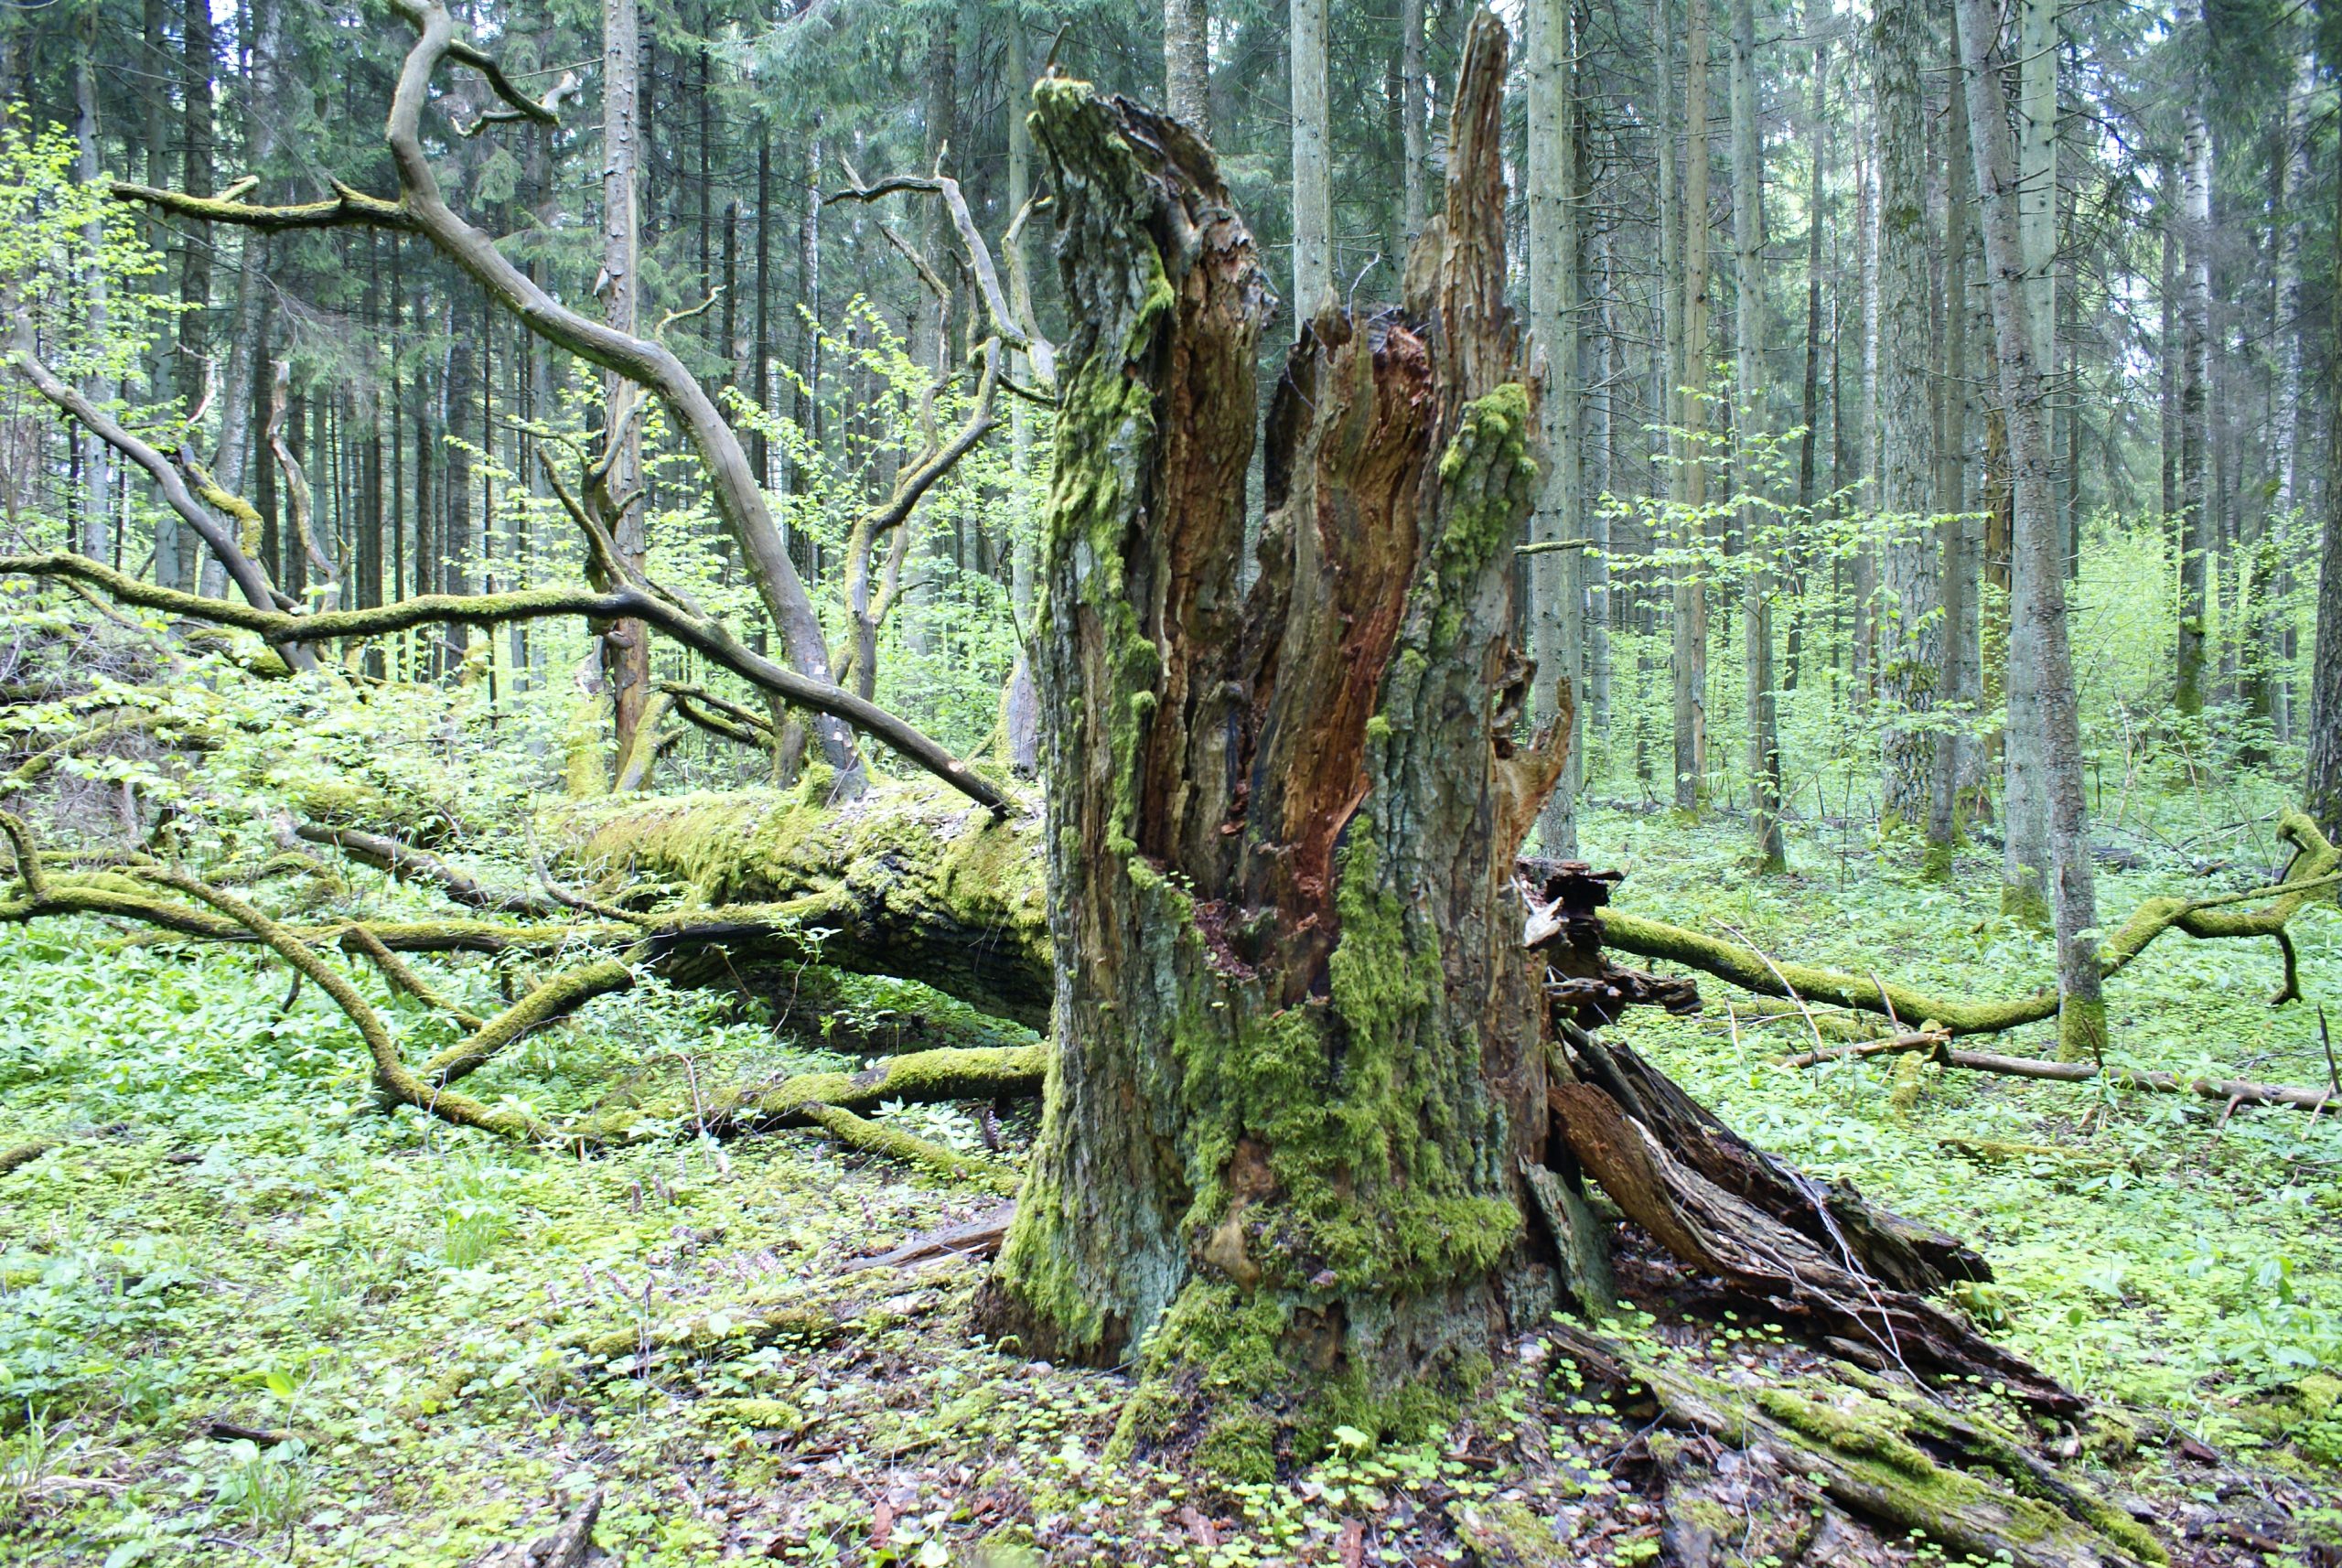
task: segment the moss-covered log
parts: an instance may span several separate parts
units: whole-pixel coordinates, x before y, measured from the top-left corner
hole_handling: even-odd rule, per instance
[[[2167,1563],[2169,1554],[2152,1534],[2107,1499],[2049,1466],[2013,1435],[1899,1385],[1843,1367],[1826,1388],[1735,1382],[1567,1324],[1555,1324],[1550,1333],[1595,1382],[1616,1390],[1641,1391],[1657,1408],[1658,1423],[1773,1458],[1847,1509],[1900,1534],[1918,1530],[1952,1552],[2026,1568],[2133,1568]],[[1671,1481],[1667,1500],[1677,1537],[1697,1533],[1705,1525],[1696,1487],[1685,1498]],[[1681,1460],[1684,1451],[1651,1442],[1654,1458]]]
[[[890,785],[850,803],[830,804],[825,772],[817,766],[795,790],[599,801],[564,808],[543,825],[549,842],[578,875],[605,878],[613,887],[662,882],[682,892],[682,905],[661,928],[705,947],[742,905],[768,906],[810,899],[792,930],[778,922],[757,941],[744,929],[722,969],[710,962],[711,979],[745,979],[786,994],[795,969],[810,961],[921,981],[986,1013],[1038,1027],[1047,1021],[1053,985],[1035,813],[999,818],[945,787],[923,780]]]

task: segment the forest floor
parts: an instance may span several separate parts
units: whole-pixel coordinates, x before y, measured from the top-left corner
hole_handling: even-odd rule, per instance
[[[1542,1341],[1523,1342],[1483,1402],[1417,1447],[1347,1450],[1273,1485],[1233,1490],[1101,1455],[1127,1383],[1114,1373],[1053,1368],[971,1337],[972,1262],[873,1272],[851,1262],[996,1202],[786,1133],[717,1146],[690,1133],[582,1162],[373,1108],[357,1041],[328,1003],[251,952],[102,941],[98,927],[0,930],[0,1145],[48,1133],[70,1141],[0,1179],[0,1563],[463,1563],[493,1541],[532,1539],[598,1488],[600,1547],[632,1565],[752,1558],[843,1563],[1643,1563],[1661,1555],[1650,1423],[1579,1388]],[[2122,1506],[2154,1518],[2182,1563],[2342,1562],[2342,1117],[1928,1070],[1907,1110],[1893,1103],[1891,1065],[1781,1069],[1806,1024],[1709,984],[1702,1017],[1630,1016],[1628,1036],[1753,1142],[1979,1244],[1999,1273],[1965,1303],[2057,1377],[2130,1412],[2069,1445]],[[1792,840],[1795,877],[1744,879],[1735,829],[1611,810],[1588,823],[1587,854],[1628,872],[1620,906],[1753,940],[1768,951],[1959,992],[2028,991],[2050,971],[2047,941],[1995,915],[1988,851],[1961,860],[1957,888],[1920,882],[1914,852],[1823,826]],[[2111,988],[2118,1060],[2311,1085],[2326,1077],[2315,1001],[2342,987],[2342,918],[2324,908],[2294,923],[2310,1005],[2267,1007],[2279,971],[2270,945],[2164,940]],[[562,1110],[835,1065],[814,1019],[744,1018],[722,999],[651,990],[605,1001],[481,1074],[478,1087]],[[2251,886],[2278,870],[2270,823],[2195,824],[2183,800],[2151,831],[2115,826],[2100,895],[2109,927],[2146,894]],[[1628,1243],[1625,1273],[1651,1310],[1621,1330],[1711,1366],[1779,1380],[1829,1370],[1773,1326],[1680,1291]],[[1944,1562],[1938,1544],[1754,1510],[1715,1562]],[[953,1107],[899,1112],[925,1134],[978,1148],[976,1119]],[[436,972],[485,1001],[496,978],[471,960]],[[915,1001],[874,982],[862,1025]],[[424,1039],[435,1026],[376,992]],[[1029,1110],[1004,1119],[1012,1146],[1030,1133]]]

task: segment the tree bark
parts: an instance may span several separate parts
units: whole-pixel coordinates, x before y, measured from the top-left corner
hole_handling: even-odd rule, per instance
[[[1530,334],[1539,379],[1538,422],[1542,476],[1528,529],[1531,545],[1544,547],[1530,560],[1531,646],[1538,671],[1533,710],[1539,725],[1552,725],[1557,715],[1556,682],[1566,682],[1572,693],[1583,690],[1585,664],[1584,532],[1579,242],[1576,140],[1575,46],[1572,0],[1532,0],[1526,14],[1525,70],[1527,78]],[[1577,852],[1578,760],[1575,749],[1539,817],[1539,840],[1544,854],[1573,859]]]
[[[1262,577],[1240,596],[1236,572],[1264,280],[1206,150],[1171,121],[1053,79],[1036,90],[1071,320],[1045,560],[1047,619],[1037,636],[1050,797],[1050,922],[1058,962],[1048,1107],[1017,1216],[983,1305],[989,1333],[1015,1332],[1026,1350],[1112,1362],[1136,1351],[1142,1381],[1117,1440],[1140,1450],[1187,1438],[1222,1473],[1264,1480],[1283,1452],[1322,1448],[1332,1427],[1413,1428],[1478,1379],[1506,1324],[1537,1321],[1555,1297],[1523,1246],[1519,1164],[1542,1152],[1543,1040],[1510,870],[1558,758],[1513,755],[1512,553],[1534,485],[1528,400],[1515,382],[1502,287],[1501,27],[1484,14],[1474,23],[1457,101],[1445,225],[1398,316],[1319,315],[1294,355],[1270,415]]]
[[[1209,83],[1209,23],[1208,0],[1163,0],[1163,17],[1166,92],[1166,102],[1171,114],[1208,144],[1211,138]],[[1028,81],[1014,79],[1010,84],[1010,101],[1019,114]]]
[[[1685,159],[1681,242],[1682,282],[1681,361],[1675,370],[1675,407],[1683,446],[1675,478],[1680,538],[1675,542],[1686,554],[1705,550],[1707,387],[1709,368],[1709,279],[1708,10],[1713,0],[1687,0],[1684,106]],[[1672,711],[1675,804],[1681,811],[1697,811],[1705,799],[1707,768],[1706,682],[1708,645],[1706,587],[1704,569],[1690,561],[1677,567],[1672,594]]]
[[[2306,787],[2306,809],[2329,837],[2342,826],[2342,180],[2336,180],[2333,219],[2335,270],[2332,291],[2327,388],[2329,438],[2311,683]]]
[[[1291,71],[1294,275],[1293,312],[1297,338],[1319,311],[1333,303],[1327,37],[1327,0],[1290,0],[1288,41]]]
[[[2106,1032],[2095,931],[2096,906],[2082,778],[2078,710],[2068,635],[2060,531],[2057,528],[2040,370],[2033,359],[2034,337],[2014,209],[2014,175],[1997,50],[1997,16],[1990,0],[1959,0],[1958,22],[1986,261],[1992,277],[2003,396],[2006,406],[2014,487],[2014,554],[2009,683],[2013,707],[2021,688],[2031,694],[2039,713],[2040,761],[2054,872],[2051,889],[2058,953],[2061,1050],[2086,1055],[2102,1048]]]
[[[636,336],[641,302],[639,257],[638,171],[641,142],[639,106],[640,33],[637,0],[602,0],[603,91],[602,266],[605,321],[614,332]],[[616,444],[605,489],[625,509],[618,512],[612,539],[626,565],[639,573],[648,566],[644,520],[648,499],[623,505],[643,482],[638,405],[640,392],[632,381],[614,371],[606,375],[604,386],[608,438]],[[613,718],[613,764],[630,756],[650,691],[649,631],[638,619],[614,622],[602,634],[602,673],[610,695]]]
[[[2181,598],[2173,704],[2182,714],[2198,714],[2203,707],[2207,631],[2210,607],[2208,587],[2209,565],[2215,548],[2208,438],[2210,185],[2211,152],[2199,71],[2193,66],[2184,72],[2181,89],[2184,139],[2180,185],[2180,231],[2183,243],[2178,389]],[[2201,0],[2181,0],[2175,12],[2175,29],[2183,50],[2193,53],[2205,48]]]
[[[182,181],[190,195],[209,196],[214,185],[214,125],[212,78],[216,68],[216,43],[209,0],[184,0],[182,6]],[[184,309],[177,326],[177,386],[188,411],[195,410],[210,382],[208,333],[211,287],[211,250],[206,241],[191,239],[181,251],[180,297]],[[169,585],[194,589],[201,585],[207,556],[188,541],[189,547],[178,553]],[[158,581],[165,564],[158,549]]]
[[[1922,0],[1881,0],[1874,27],[1874,77],[1878,133],[1878,436],[1877,507],[1881,516],[1880,689],[1887,709],[1881,805],[1888,820],[1923,828],[1929,822],[1937,688],[1941,670],[1940,557],[1928,517],[1934,500],[1929,335],[1932,294],[1924,84],[1932,58],[1929,10]]]
[[[1964,91],[1958,73],[1957,39],[1950,45],[1954,71],[1948,97],[1947,182],[1942,260],[1944,321],[1939,430],[1936,446],[1935,502],[1941,554],[1942,660],[1939,689],[1953,711],[1940,716],[1934,742],[1928,832],[1930,864],[1948,878],[1951,854],[1962,830],[1959,798],[1975,770],[1975,739],[1971,725],[1982,699],[1978,523],[1968,512],[1967,468],[1969,435],[1971,209],[1974,194]]]
[[[1743,602],[1748,757],[1756,870],[1764,874],[1788,869],[1782,822],[1781,763],[1775,711],[1771,605],[1776,591],[1774,564],[1777,552],[1763,498],[1766,481],[1750,452],[1766,425],[1764,370],[1762,363],[1764,298],[1761,128],[1758,122],[1753,0],[1733,0],[1731,88],[1734,222],[1736,259],[1735,433],[1741,505],[1740,532],[1746,555]]]
[[[1423,52],[1425,23],[1423,0],[1400,0],[1402,103],[1401,112],[1402,226],[1409,251],[1423,235],[1428,218],[1430,171],[1429,166],[1427,84]]]

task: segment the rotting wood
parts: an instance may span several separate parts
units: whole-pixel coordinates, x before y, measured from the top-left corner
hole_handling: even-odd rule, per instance
[[[1574,1324],[1556,1322],[1548,1334],[1593,1380],[1614,1390],[1646,1390],[1665,1424],[1743,1449],[1769,1451],[1809,1477],[1841,1507],[1899,1531],[1918,1530],[1952,1551],[2028,1568],[2129,1568],[2168,1562],[2167,1552],[2154,1536],[2113,1505],[2039,1459],[2014,1437],[1983,1423],[1849,1369],[1842,1380],[1858,1385],[1819,1391],[1780,1385],[1747,1386],[1649,1355]]]

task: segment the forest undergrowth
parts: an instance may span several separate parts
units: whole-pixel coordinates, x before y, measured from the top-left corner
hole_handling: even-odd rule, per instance
[[[1569,1359],[1532,1340],[1446,1428],[1404,1450],[1338,1431],[1335,1455],[1265,1486],[1227,1487],[1170,1466],[1108,1460],[1123,1377],[1033,1362],[971,1330],[975,1263],[856,1271],[853,1261],[998,1202],[790,1132],[716,1144],[681,1119],[596,1159],[532,1150],[372,1103],[364,1053],[332,1004],[252,952],[134,940],[65,920],[0,933],[0,1144],[56,1134],[59,1147],[0,1177],[0,1563],[467,1563],[491,1542],[535,1536],[598,1488],[601,1549],[632,1565],[763,1558],[799,1563],[1641,1563],[1660,1554],[1648,1423],[1574,1380]],[[1999,1274],[1963,1303],[2047,1369],[2121,1411],[2068,1440],[2123,1506],[2158,1520],[2182,1563],[2314,1562],[2342,1532],[2342,1117],[1924,1069],[1916,1079],[1884,1058],[1796,1071],[1776,1064],[1812,1040],[1800,1014],[1707,985],[1699,1017],[1630,1015],[1624,1032],[1753,1142],[1978,1244]],[[1863,824],[1801,823],[1789,880],[1742,875],[1739,828],[1612,808],[1589,822],[1587,854],[1628,873],[1618,903],[1801,959],[1976,995],[2029,991],[2049,972],[2048,939],[1999,918],[1990,844],[1961,856],[1950,886],[1920,880],[1914,847],[1874,843]],[[554,1112],[635,1101],[675,1108],[722,1087],[847,1060],[830,1048],[940,1000],[864,980],[834,1040],[817,1017],[648,983],[510,1051],[473,1086]],[[2271,1010],[2278,961],[2267,944],[2172,942],[2122,976],[2111,994],[2116,1063],[2314,1085],[2328,1076],[2316,1005],[2342,979],[2342,925],[2328,909],[2294,924],[2308,1003]],[[2137,802],[2102,837],[2105,908],[2266,883],[2283,867],[2268,822],[2185,789]],[[1652,1311],[1624,1328],[1655,1353],[1791,1378],[1821,1363],[1760,1318],[1671,1288],[1629,1241],[1621,1269]],[[1030,1137],[1031,1108],[1006,1107],[994,1133],[976,1107],[897,1110],[919,1133],[972,1152]],[[1815,1547],[1812,1522],[1750,1520],[1735,1562],[1787,1561]],[[1934,1542],[1890,1540],[1807,1561],[1957,1561]],[[430,966],[478,1006],[496,996],[498,972],[477,958]],[[360,977],[419,1044],[447,1026]],[[361,877],[369,908],[421,898]]]

